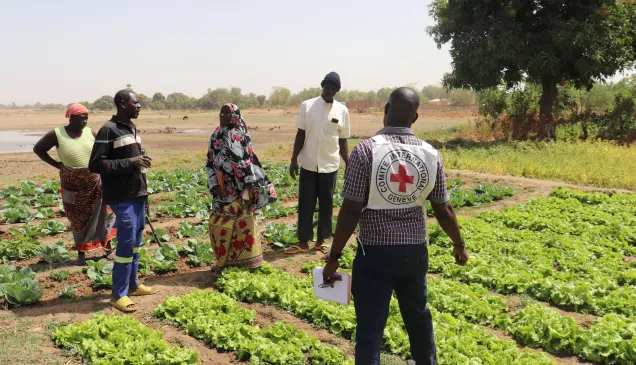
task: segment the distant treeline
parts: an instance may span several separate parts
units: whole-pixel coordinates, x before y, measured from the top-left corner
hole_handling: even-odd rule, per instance
[[[220,108],[223,104],[232,103],[239,105],[243,110],[258,107],[281,107],[298,105],[304,101],[321,95],[322,90],[318,88],[311,88],[295,93],[284,87],[275,87],[268,96],[251,93],[244,94],[239,87],[209,89],[202,97],[196,98],[177,92],[165,96],[159,92],[150,97],[142,93],[137,93],[142,107],[154,110],[215,110]],[[448,92],[440,86],[434,85],[428,85],[418,91],[422,105],[433,99],[443,99],[447,104],[463,106],[475,104],[475,94],[470,90],[453,90]],[[342,102],[357,100],[367,100],[371,105],[380,105],[388,100],[389,95],[395,88],[384,87],[376,91],[340,90],[335,99]],[[92,102],[84,101],[78,101],[91,110],[100,110],[104,111],[114,109],[113,96],[105,95]],[[57,104],[45,104],[39,103],[23,105],[10,104],[12,105],[0,105],[0,109],[36,109],[40,110],[57,109],[64,109],[69,105]],[[132,90],[131,85],[126,86]]]

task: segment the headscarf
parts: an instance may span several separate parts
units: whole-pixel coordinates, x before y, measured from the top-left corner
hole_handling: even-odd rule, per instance
[[[232,203],[244,189],[249,188],[253,195],[253,202],[252,209],[260,209],[265,202],[260,196],[259,188],[272,184],[267,179],[258,159],[255,155],[251,137],[237,105],[233,104],[226,104],[232,115],[230,123],[225,126],[219,126],[212,135],[209,142],[208,158],[206,166],[208,171],[208,183],[210,190],[219,185],[218,179],[223,178],[225,191],[229,195],[224,198],[214,198],[219,203]]]
[[[88,109],[84,106],[81,104],[77,104],[77,103],[69,106],[66,112],[65,118],[69,118],[73,115],[78,115],[86,113],[89,113]]]

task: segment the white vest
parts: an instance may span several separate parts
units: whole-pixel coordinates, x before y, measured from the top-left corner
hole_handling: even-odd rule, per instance
[[[436,179],[438,158],[438,152],[430,145],[424,142],[420,145],[412,145],[390,142],[382,135],[377,135],[371,139],[375,142],[373,147],[371,183],[368,203],[365,208],[374,210],[391,209],[406,209],[425,205],[426,199],[434,187]]]

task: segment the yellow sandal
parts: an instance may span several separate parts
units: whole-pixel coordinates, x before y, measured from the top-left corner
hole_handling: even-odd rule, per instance
[[[146,286],[142,284],[140,284],[134,292],[129,292],[128,296],[143,296],[156,294],[156,291],[151,288]]]
[[[117,309],[125,313],[129,313],[134,312],[138,309],[136,307],[130,307],[135,305],[134,301],[133,303],[128,296],[125,296],[120,298],[116,301],[110,300],[110,304]]]

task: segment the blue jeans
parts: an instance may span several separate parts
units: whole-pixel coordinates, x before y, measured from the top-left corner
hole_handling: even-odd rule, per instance
[[[356,334],[355,365],[379,365],[381,347],[384,329],[388,318],[390,302],[394,289],[409,338],[412,356],[417,365],[437,365],[432,319],[430,311],[426,306],[427,300],[427,285],[426,276],[428,268],[428,253],[425,244],[400,246],[372,246],[364,245],[364,254],[360,244],[353,263],[352,286],[357,323]]]
[[[128,295],[129,291],[135,291],[139,284],[137,280],[137,276],[139,260],[139,249],[141,245],[143,232],[145,224],[145,200],[138,200],[111,204],[110,206],[116,216],[115,226],[117,229],[117,238],[118,242],[115,254],[115,261],[112,273],[113,282],[112,291],[112,296],[115,300]]]

